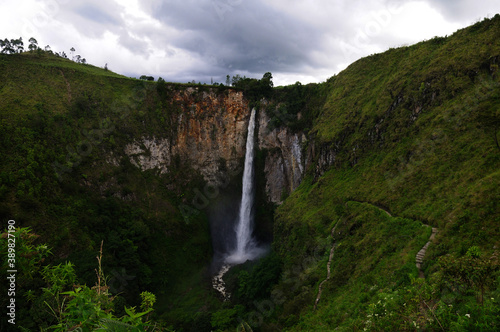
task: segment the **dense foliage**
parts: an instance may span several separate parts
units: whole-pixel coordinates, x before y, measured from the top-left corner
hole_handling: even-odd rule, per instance
[[[114,158],[122,162],[103,162],[117,146],[124,146],[129,139],[146,129],[160,137],[169,136],[171,114],[178,112],[178,106],[162,100],[154,84],[127,78],[93,66],[81,64],[43,52],[0,55],[0,91],[1,109],[0,216],[5,226],[8,219],[15,219],[17,227],[31,227],[52,249],[53,254],[44,258],[54,266],[70,262],[80,283],[90,285],[94,283],[95,258],[100,244],[104,240],[103,267],[109,277],[110,294],[114,296],[118,312],[124,313],[124,307],[139,306],[141,291],[154,291],[161,312],[174,301],[191,301],[193,297],[200,301],[200,306],[217,298],[200,281],[211,257],[211,245],[206,218],[203,214],[193,215],[188,225],[176,207],[192,194],[181,195],[184,190],[203,185],[198,174],[181,160],[174,160],[169,175],[161,178],[154,171],[142,172],[123,157],[123,152],[115,150]],[[28,327],[47,326],[50,315],[43,315],[36,321],[28,313],[20,311],[18,325]],[[179,280],[186,281],[186,276],[193,277],[183,287],[179,287]],[[37,289],[42,281],[40,274],[33,285]],[[184,297],[176,295],[177,291],[184,292]],[[9,299],[2,297],[2,305]],[[167,190],[167,186],[178,189]]]
[[[328,82],[330,92],[312,128],[315,137],[316,167],[278,210],[275,225],[275,248],[284,262],[285,273],[313,258],[319,261],[309,269],[301,269],[302,286],[289,296],[281,312],[276,311],[275,322],[290,330],[338,329],[343,330],[474,330],[493,331],[499,328],[498,311],[499,279],[498,250],[500,235],[500,150],[497,146],[500,115],[500,78],[498,74],[500,19],[499,14],[445,38],[435,38],[412,46],[395,49],[359,60]],[[429,238],[430,229],[421,225],[426,223],[439,230],[427,251],[421,273],[415,267],[416,254]],[[332,244],[336,244],[331,276],[324,284],[321,299],[315,310],[314,301],[320,283],[325,277],[329,251]],[[336,224],[336,235],[329,234]]]
[[[441,330],[498,330],[500,325],[498,248],[500,236],[500,148],[498,139],[500,124],[500,43],[500,14],[449,36],[363,58],[324,83],[273,88],[271,72],[258,79],[234,77],[232,82],[215,87],[199,86],[200,93],[212,89],[224,94],[230,85],[242,91],[251,104],[269,115],[268,129],[285,128],[308,136],[306,150],[310,167],[299,188],[276,209],[259,194],[256,212],[263,234],[273,227],[273,248],[267,257],[231,269],[225,279],[232,298],[225,303],[211,287],[209,267],[212,252],[207,217],[202,210],[185,218],[178,207],[193,197],[193,188],[203,187],[201,176],[179,157],[175,157],[167,174],[138,170],[119,148],[146,132],[165,139],[177,130],[172,119],[182,111],[171,94],[190,85],[125,78],[108,70],[78,63],[31,46],[33,52],[11,52],[13,41],[2,41],[0,59],[0,220],[16,219],[19,325],[29,329],[99,329],[203,331],[348,330],[388,331]],[[439,231],[429,245],[422,268],[416,267],[416,255],[429,240],[432,226]],[[256,152],[256,166],[262,175],[267,151]],[[256,179],[261,194],[266,180],[259,174]],[[8,253],[6,236],[1,236],[2,253]]]
[[[82,331],[107,330],[116,328],[122,331],[166,331],[168,330],[148,321],[156,299],[155,295],[149,292],[143,292],[139,295],[142,299],[139,313],[135,307],[122,307],[125,314],[121,317],[116,317],[112,311],[120,311],[116,305],[116,296],[111,295],[107,282],[108,278],[102,269],[102,247],[96,263],[96,284],[92,287],[78,284],[73,263],[67,262],[56,265],[44,265],[43,260],[51,250],[44,244],[38,245],[34,243],[38,236],[32,233],[29,228],[19,228],[13,234],[18,241],[16,247],[19,259],[17,269],[21,278],[17,280],[19,286],[18,291],[17,315],[21,317],[15,325],[24,330],[38,329],[63,332],[78,329]],[[3,253],[7,246],[7,239],[2,237],[0,244]],[[40,279],[44,282],[39,283]]]

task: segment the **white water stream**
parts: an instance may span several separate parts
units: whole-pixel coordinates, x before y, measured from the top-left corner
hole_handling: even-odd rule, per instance
[[[258,246],[252,236],[253,226],[253,212],[252,212],[254,201],[254,169],[253,165],[254,157],[254,142],[256,110],[252,108],[248,129],[244,169],[242,184],[242,195],[237,223],[235,228],[236,242],[236,247],[224,258],[224,264],[217,275],[213,277],[213,282],[214,288],[221,292],[226,300],[230,295],[226,292],[222,278],[232,265],[242,264],[248,260],[253,260],[264,254],[266,249]]]
[[[252,237],[253,225],[253,215],[252,211],[254,202],[254,169],[253,165],[254,157],[254,139],[256,110],[252,109],[251,115],[248,127],[248,132],[246,146],[246,151],[244,169],[242,184],[242,196],[237,224],[235,229],[236,237],[236,247],[233,252],[228,255],[225,260],[227,263],[232,265],[244,263],[248,260],[253,260],[264,253],[264,249],[258,247],[255,241]]]

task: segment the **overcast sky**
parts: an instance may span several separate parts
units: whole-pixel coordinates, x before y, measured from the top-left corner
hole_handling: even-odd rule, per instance
[[[0,38],[17,38],[22,36],[26,45],[29,37],[35,37],[41,46],[50,45],[53,51],[65,51],[69,56],[71,46],[91,64],[102,67],[107,63],[111,70],[127,76],[138,77],[144,74],[175,82],[225,82],[226,74],[260,78],[266,72],[272,72],[275,85],[293,84],[297,81],[304,83],[324,81],[361,57],[438,36],[450,35],[456,30],[500,12],[500,0],[294,0],[14,0],[0,0]]]

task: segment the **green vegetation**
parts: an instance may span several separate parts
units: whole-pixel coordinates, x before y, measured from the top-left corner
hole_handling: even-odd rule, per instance
[[[298,274],[303,281],[287,299],[282,312],[276,311],[273,321],[290,330],[332,329],[347,330],[476,330],[493,331],[499,328],[498,314],[499,274],[498,256],[500,209],[500,152],[497,143],[500,102],[500,80],[496,67],[500,54],[500,46],[497,37],[500,32],[500,14],[445,38],[438,38],[361,59],[327,82],[330,92],[311,132],[315,136],[316,162],[322,166],[311,170],[309,175],[277,211],[274,246],[284,263],[285,274],[306,260],[318,257],[318,263]],[[335,223],[339,223],[335,240],[337,245],[332,262],[332,275],[325,285],[316,311],[313,306],[319,283],[325,278],[328,249],[315,254],[325,241],[332,241],[329,233]],[[430,228],[421,227],[423,223],[439,228],[439,233],[427,252],[423,268],[425,279],[419,279],[415,264],[415,255],[430,235]],[[327,153],[336,156],[331,167],[325,162]],[[382,206],[391,212],[392,218],[375,206]],[[276,286],[286,288],[286,280]]]
[[[324,104],[331,85],[323,83],[321,84],[311,83],[303,86],[300,82],[296,82],[294,85],[279,87],[274,90],[273,94],[272,103],[265,108],[265,110],[271,120],[268,126],[270,130],[280,126],[285,126],[289,128],[293,131],[300,131],[309,133],[312,128],[313,122],[318,116]]]
[[[143,172],[131,164],[121,148],[146,131],[152,135],[167,139],[174,133],[172,119],[181,109],[176,103],[163,99],[161,93],[168,93],[185,86],[169,86],[159,92],[155,84],[124,77],[107,70],[71,61],[44,51],[0,56],[0,152],[0,216],[5,226],[8,219],[15,219],[17,226],[30,227],[51,247],[54,254],[44,258],[55,267],[70,261],[80,283],[90,285],[94,283],[95,258],[100,244],[104,240],[103,259],[103,270],[108,272],[110,291],[119,312],[124,315],[124,307],[140,307],[140,293],[151,290],[157,297],[156,306],[165,312],[175,301],[182,307],[195,299],[195,305],[185,312],[196,312],[208,302],[208,311],[216,297],[199,279],[187,278],[193,275],[204,275],[211,258],[211,242],[206,217],[202,214],[193,215],[188,225],[177,207],[183,202],[192,199],[193,188],[203,187],[199,174],[191,169],[184,161],[175,158],[168,175],[160,177],[154,170]],[[18,312],[18,326],[35,329],[39,326],[48,326],[50,314],[43,310],[41,320],[35,320],[26,312]],[[34,283],[22,288],[21,294],[31,289],[38,289],[42,279],[40,275]],[[181,320],[175,316],[168,324],[176,324]],[[9,299],[2,297],[2,306]]]
[[[269,71],[263,75],[262,79],[258,79],[242,77],[238,76],[233,77],[232,82],[232,86],[237,89],[241,89],[244,93],[245,97],[250,101],[250,107],[254,107],[258,105],[262,98],[267,98],[271,97],[273,93],[273,88],[272,75]]]
[[[256,211],[261,238],[273,239],[271,254],[256,262],[249,262],[230,270],[224,279],[233,297],[224,303],[211,287],[208,267],[213,253],[206,213],[200,210],[185,217],[178,207],[193,199],[195,188],[204,188],[204,180],[181,156],[174,156],[168,172],[140,171],[125,155],[122,148],[145,133],[171,142],[176,131],[176,120],[186,108],[173,99],[175,92],[196,86],[196,93],[209,91],[224,94],[229,87],[180,84],[127,78],[104,69],[69,60],[38,48],[30,39],[30,52],[8,51],[17,43],[1,41],[0,67],[0,216],[3,222],[16,219],[18,325],[30,330],[100,329],[202,331],[300,331],[323,330],[411,331],[417,330],[496,331],[500,326],[498,246],[500,237],[500,132],[500,77],[497,69],[500,58],[500,14],[449,36],[363,58],[324,83],[273,88],[270,72],[259,79],[235,77],[226,83],[243,92],[250,104],[264,110],[271,120],[268,129],[282,127],[307,135],[306,151],[309,168],[300,186],[277,208],[265,201],[263,171],[255,178],[260,192]],[[440,230],[428,248],[421,270],[416,267],[416,254],[429,240],[432,226]],[[264,170],[267,150],[256,151],[256,169]],[[9,253],[5,235],[0,240],[5,264]]]
[[[18,294],[24,296],[21,300],[22,306],[17,305],[20,310],[19,314],[27,315],[31,320],[21,318],[21,325],[24,329],[31,327],[54,331],[70,331],[78,328],[83,331],[110,330],[114,327],[122,331],[168,331],[148,321],[156,300],[155,295],[149,292],[142,292],[140,296],[142,300],[141,305],[141,312],[136,312],[136,307],[124,307],[125,315],[119,318],[112,313],[116,309],[114,301],[116,297],[110,294],[109,287],[106,283],[107,278],[102,269],[102,245],[100,254],[97,258],[98,262],[98,269],[96,269],[97,281],[93,287],[78,284],[74,266],[69,262],[62,264],[41,266],[42,260],[48,250],[46,245],[35,246],[33,242],[38,237],[27,228],[20,228],[13,234],[16,239],[20,239],[16,248],[20,257],[30,257],[30,264],[24,264],[22,258],[18,267],[22,279],[18,281],[18,285],[27,286],[23,283],[35,283],[38,277],[42,279],[43,283],[41,288],[18,291]],[[2,249],[7,248],[7,240],[2,238],[0,242]]]

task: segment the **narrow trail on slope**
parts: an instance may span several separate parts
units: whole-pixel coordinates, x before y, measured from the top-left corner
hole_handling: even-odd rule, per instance
[[[427,250],[429,246],[433,241],[435,237],[438,232],[438,228],[432,227],[432,232],[429,238],[427,243],[420,249],[416,255],[416,266],[419,272],[419,278],[425,278],[425,276],[421,268],[423,263],[424,258]],[[371,205],[386,213],[388,216],[392,217],[392,215],[386,207],[385,209],[385,207],[368,202],[364,201],[355,201],[361,203],[366,203]],[[431,227],[432,226],[422,223],[423,225],[427,227]]]
[[[390,217],[392,217],[392,215],[388,208],[380,204],[373,203],[368,201],[354,200],[350,200],[351,202],[364,203],[368,204],[384,212]]]
[[[330,251],[329,259],[327,265],[327,277],[319,284],[318,293],[315,302],[314,307],[315,311],[321,298],[323,284],[330,279],[331,269],[331,263],[337,243],[334,235],[336,228],[340,221],[338,221],[332,229],[331,234],[332,238],[334,242]],[[427,250],[429,246],[433,241],[435,237],[438,232],[438,228],[432,227],[432,232],[429,238],[427,243],[422,247],[416,255],[416,266],[419,272],[419,278],[426,278],[421,268]],[[389,210],[387,208],[368,202],[364,201],[360,201],[352,200],[355,202],[362,203],[366,203],[386,213],[389,217],[393,217]],[[431,226],[421,223],[427,227],[431,227]]]
[[[425,278],[425,276],[421,268],[427,249],[433,240],[438,232],[438,228],[432,227],[432,232],[427,243],[423,246],[417,254],[416,257],[416,266],[419,271],[419,278]],[[426,226],[429,227],[431,226],[423,224]]]
[[[340,223],[340,219],[332,229],[331,232],[332,239],[334,240],[332,247],[330,251],[329,259],[327,265],[327,277],[320,284],[318,289],[318,293],[316,298],[314,306],[314,310],[317,310],[316,309],[321,297],[323,284],[330,279],[331,269],[331,263],[334,253],[336,245],[335,236],[334,236],[337,225]]]

